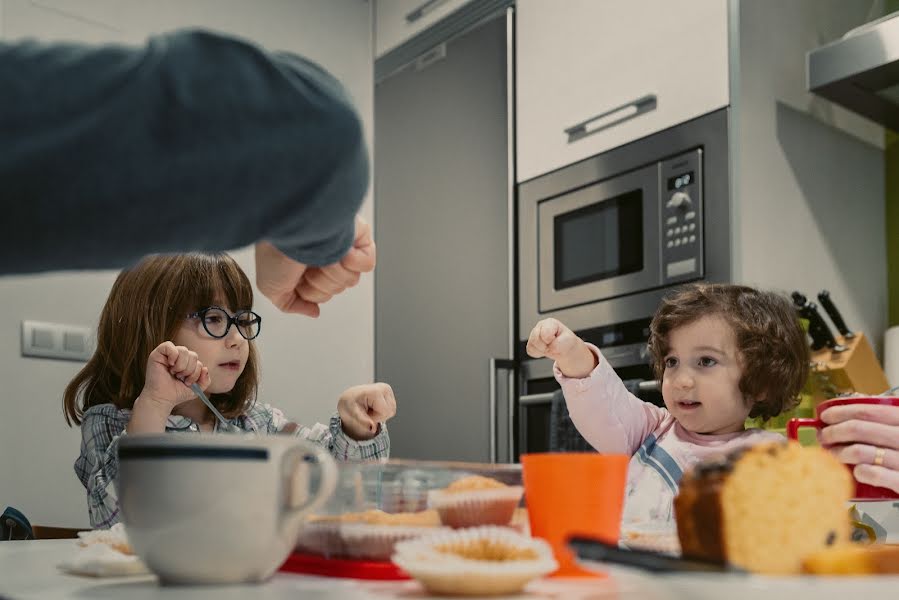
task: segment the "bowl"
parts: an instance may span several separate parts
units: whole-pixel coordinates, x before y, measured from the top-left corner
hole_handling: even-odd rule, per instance
[[[164,584],[207,584],[257,582],[266,580],[284,561],[293,548],[307,514],[321,506],[333,494],[338,478],[337,465],[325,449],[305,440],[283,436],[183,434],[124,435],[119,443],[119,471],[116,484],[122,519],[135,552]]]

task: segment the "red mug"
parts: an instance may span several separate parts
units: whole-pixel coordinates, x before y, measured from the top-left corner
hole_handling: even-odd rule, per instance
[[[813,427],[819,431],[826,425],[820,419],[821,413],[828,408],[835,406],[849,404],[878,404],[899,406],[899,397],[885,396],[858,396],[836,398],[824,401],[818,404],[815,410],[816,418],[791,418],[787,424],[787,437],[792,440],[798,440],[798,430],[803,427]],[[853,500],[868,500],[891,499],[899,498],[899,494],[890,489],[866,484],[856,481]],[[852,472],[854,465],[847,465],[848,469]]]

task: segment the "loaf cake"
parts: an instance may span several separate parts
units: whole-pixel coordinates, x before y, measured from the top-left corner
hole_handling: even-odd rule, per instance
[[[803,447],[794,442],[763,444],[737,451],[719,460],[699,464],[682,478],[674,506],[679,540],[684,556],[733,565],[753,572],[767,574],[792,574],[801,572],[804,557],[827,547],[850,542],[850,524],[847,505],[853,491],[853,482],[847,469],[827,451],[817,447]]]

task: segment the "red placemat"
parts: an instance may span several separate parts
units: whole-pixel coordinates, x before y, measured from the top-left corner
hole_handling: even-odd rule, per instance
[[[405,580],[410,579],[408,575],[391,562],[381,561],[370,561],[336,558],[326,558],[319,556],[295,552],[291,554],[278,571],[328,576],[328,577],[351,578],[371,580]]]

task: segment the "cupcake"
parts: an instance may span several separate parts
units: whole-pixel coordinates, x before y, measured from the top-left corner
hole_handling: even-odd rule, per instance
[[[340,524],[340,534],[346,555],[350,557],[360,559],[388,561],[393,553],[395,544],[399,542],[418,538],[448,529],[440,526],[440,519],[435,510],[400,513],[388,513],[377,510],[373,510],[361,514],[360,519]]]
[[[487,526],[436,534],[422,539],[400,542],[396,546],[392,561],[425,587],[429,593],[444,595],[479,596],[517,594],[533,579],[547,575],[557,569],[557,564],[547,543],[542,540],[526,537],[505,527]]]
[[[438,511],[442,524],[455,528],[472,527],[482,525],[509,525],[523,494],[523,488],[519,486],[508,486],[496,480],[481,476],[469,476],[457,480],[444,489],[430,491],[428,498],[430,506]]]
[[[300,530],[296,546],[297,551],[328,557],[344,556],[345,552],[343,540],[340,534],[341,516],[317,516],[309,518],[304,526]]]

